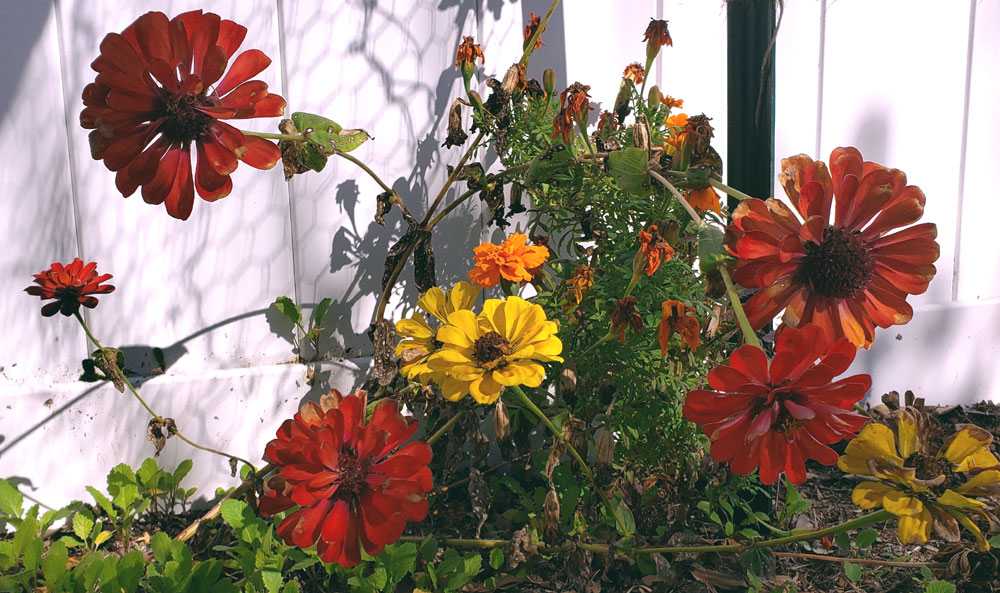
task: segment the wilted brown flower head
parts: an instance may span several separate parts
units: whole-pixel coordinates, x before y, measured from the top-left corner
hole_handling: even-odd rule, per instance
[[[635,334],[641,333],[643,326],[643,319],[635,309],[637,302],[636,296],[630,295],[618,301],[612,314],[611,318],[613,331],[618,332],[620,341],[624,342],[626,329],[630,326]]]
[[[633,81],[637,85],[641,85],[645,77],[645,69],[638,62],[634,62],[625,68],[622,78]]]
[[[591,87],[577,82],[575,82],[562,92],[560,96],[560,103],[562,108],[566,110],[568,116],[579,121],[586,122],[589,118],[589,111],[594,109],[589,103],[589,91]]]
[[[464,36],[462,42],[457,49],[456,58],[456,67],[474,67],[474,61],[478,58],[481,64],[484,64],[484,55],[481,47],[474,42],[474,37],[470,36]]]
[[[600,114],[597,128],[602,133],[607,131],[614,130],[617,126],[615,118],[617,118],[615,114],[606,110]]]
[[[697,155],[707,151],[711,140],[714,136],[714,130],[709,121],[712,119],[704,114],[689,117],[683,133],[687,139],[692,145],[694,154]]]
[[[524,27],[524,34],[525,42],[527,42],[535,32],[540,25],[541,18],[532,12],[530,15],[531,22]],[[538,49],[545,44],[539,36],[535,43],[534,49]],[[541,30],[544,32],[545,28]]]

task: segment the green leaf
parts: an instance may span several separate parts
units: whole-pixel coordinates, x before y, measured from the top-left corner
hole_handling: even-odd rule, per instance
[[[293,324],[300,325],[302,318],[301,312],[297,305],[288,297],[282,296],[276,299],[273,304],[276,308],[290,320]]]
[[[220,506],[220,513],[225,521],[234,529],[241,529],[244,525],[244,519],[243,514],[248,505],[242,501],[229,499],[222,502]]]
[[[173,474],[175,484],[179,484],[184,477],[190,472],[193,466],[193,463],[191,459],[183,459],[178,465]]]
[[[23,496],[18,489],[5,479],[0,479],[0,513],[9,517],[20,518],[23,511]]]
[[[990,538],[989,543],[991,547],[1000,547],[1000,535],[995,535]]]
[[[30,572],[34,572],[38,565],[42,557],[42,553],[44,549],[44,545],[41,539],[32,539],[23,546],[21,558],[24,568]]]
[[[618,504],[618,514],[624,524],[624,530],[622,533],[622,527],[618,526],[619,530],[624,537],[628,537],[636,533],[636,527],[634,517],[631,511],[623,500]]]
[[[326,297],[321,300],[314,309],[313,316],[313,326],[322,326],[325,316],[332,301],[329,297]]]
[[[851,548],[851,540],[847,533],[842,531],[837,533],[834,538],[836,543],[838,547],[845,551],[849,551]]]
[[[119,560],[117,568],[117,585],[126,593],[134,593],[145,570],[145,563],[140,551],[134,549]]]
[[[419,551],[421,558],[426,562],[433,560],[437,553],[439,548],[437,540],[433,536],[429,536],[421,543]]]
[[[300,589],[296,581],[290,581],[286,583],[281,593],[300,593]]]
[[[386,549],[388,559],[386,563],[388,571],[388,578],[391,583],[397,583],[403,579],[406,575],[414,570],[416,566],[417,548],[413,542],[394,546]]]
[[[724,237],[723,231],[717,227],[710,225],[705,225],[699,232],[698,247],[699,269],[704,274],[713,271],[729,257],[723,243]],[[798,496],[796,491],[795,496]],[[789,494],[794,490],[792,489]]]
[[[128,465],[122,463],[112,468],[108,478],[108,492],[112,497],[112,501],[114,505],[123,510],[130,508],[138,498],[138,485],[135,474]]]
[[[388,578],[387,573],[384,567],[378,566],[368,578],[369,583],[377,590],[381,591],[385,587],[388,582]]]
[[[504,560],[504,554],[502,550],[498,548],[495,548],[490,551],[489,563],[492,569],[498,571],[502,567]]]
[[[91,486],[85,486],[86,490],[91,494],[95,501],[108,516],[113,520],[117,520],[117,512],[114,508],[110,500],[101,492]]]
[[[878,536],[878,532],[873,529],[868,529],[861,532],[855,537],[855,543],[857,547],[863,549],[871,547],[877,540]]]
[[[862,569],[860,565],[854,563],[848,562],[844,562],[844,571],[845,575],[850,581],[855,582],[860,581],[862,574]]]
[[[57,541],[50,546],[48,553],[41,561],[41,566],[44,577],[47,582],[51,584],[57,583],[66,573],[66,564],[68,560],[68,551],[65,545],[61,541]]]
[[[167,534],[161,531],[157,531],[151,538],[150,545],[156,560],[160,565],[164,564],[170,559],[172,546],[172,540]]]
[[[265,570],[267,569],[261,571],[261,577],[265,587],[269,593],[278,593],[283,581],[281,572],[276,570]]]
[[[928,593],[956,593],[956,586],[949,582],[936,580],[927,584],[925,591]]]
[[[73,517],[72,524],[73,532],[81,541],[86,542],[89,538],[92,529],[94,525],[94,519],[90,511],[84,509],[77,512]]]
[[[647,174],[649,156],[646,150],[639,148],[627,148],[610,152],[608,156],[608,168],[611,175],[619,186],[626,191],[637,196],[647,196],[652,193]]]
[[[292,113],[291,119],[298,130],[302,132],[309,144],[317,149],[320,154],[331,154],[336,150],[343,152],[349,152],[357,148],[371,137],[362,129],[344,129],[336,122],[318,115],[301,112]]]
[[[146,458],[143,462],[136,474],[140,483],[142,484],[144,488],[149,489],[156,487],[154,479],[160,471],[159,466],[153,458]]]
[[[570,179],[568,172],[574,161],[571,151],[567,149],[565,145],[559,144],[544,151],[533,159],[525,176],[525,183],[528,187],[540,184],[566,180]]]

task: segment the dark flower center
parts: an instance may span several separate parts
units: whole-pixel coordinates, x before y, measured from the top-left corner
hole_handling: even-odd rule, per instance
[[[916,478],[923,480],[931,480],[943,475],[947,477],[952,473],[951,469],[951,465],[946,459],[925,454],[921,452],[915,452],[908,457],[904,462],[904,466],[915,469],[916,473]]]
[[[506,366],[506,362],[505,357],[511,353],[510,342],[504,337],[496,331],[489,331],[477,339],[473,346],[473,357],[487,370],[492,370],[496,368]]]
[[[369,473],[369,465],[368,460],[362,460],[358,458],[357,454],[349,450],[343,450],[340,455],[338,464],[339,480],[338,494],[342,498],[355,497],[360,494],[366,483],[366,478]]]
[[[203,93],[196,94],[191,92],[176,94],[165,92],[161,98],[162,104],[161,121],[159,129],[167,141],[173,144],[181,144],[186,146],[199,137],[210,128],[214,118],[200,111],[197,107],[204,106],[212,106],[213,102]]]
[[[818,244],[813,242],[805,242],[806,254],[803,258],[799,272],[801,280],[809,285],[814,292],[822,296],[837,298],[850,298],[866,288],[874,273],[874,262],[866,246],[857,233],[830,226],[824,230],[822,242]]]

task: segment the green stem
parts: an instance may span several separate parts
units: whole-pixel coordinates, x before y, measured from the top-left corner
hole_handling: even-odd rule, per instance
[[[228,459],[235,459],[247,465],[252,468],[256,468],[253,464],[243,458],[215,449],[202,445],[192,441],[183,434],[174,426],[171,433],[186,443],[195,448],[222,456]],[[152,417],[161,424],[165,424],[165,418],[155,412],[138,392],[127,376],[116,369],[115,371],[132,394],[148,413]],[[99,342],[93,335],[78,310],[75,315],[88,337],[98,348],[104,350]]]
[[[377,175],[366,165],[362,161],[351,155],[339,150],[337,150],[333,153],[353,163],[363,170],[387,192],[393,193],[393,190]]]
[[[484,138],[486,131],[481,130],[459,161],[455,166],[429,208],[424,218],[421,222],[421,227],[425,228],[437,208],[458,176],[461,174],[462,169],[477,147],[480,141]],[[405,257],[400,261],[405,261]]]
[[[425,441],[428,446],[432,446],[435,442],[445,435],[464,415],[465,411],[461,410],[448,419],[438,430]]]
[[[541,20],[539,25],[530,38],[526,41],[526,45],[519,63],[526,67],[529,63],[531,54],[534,50],[537,40],[540,36],[541,32],[545,29],[548,21],[561,0],[553,0],[553,1],[544,17]]]
[[[729,298],[741,330],[744,335],[744,343],[760,348],[761,346],[760,342],[746,315],[741,302],[725,265],[719,264],[718,269],[724,281]]]
[[[292,135],[288,134],[280,134],[261,132],[257,132],[244,130],[240,130],[244,135],[253,136],[265,139],[284,141],[305,142],[306,138],[300,134],[296,134]]]
[[[661,553],[666,554],[690,554],[734,552],[741,552],[747,549],[762,548],[770,548],[791,543],[814,540],[848,530],[857,529],[891,519],[894,515],[883,509],[824,529],[803,532],[790,536],[746,543],[713,545],[647,547],[634,548],[630,551],[641,554]],[[439,545],[453,547],[466,547],[482,549],[502,548],[510,544],[509,540],[499,539],[484,539],[459,538],[438,540]],[[599,553],[608,553],[615,549],[611,545],[570,541],[559,545],[546,544],[542,542],[535,542],[540,549],[553,552],[575,549],[581,549]],[[399,541],[410,542],[421,542],[426,538],[418,536],[402,536]]]
[[[736,199],[741,201],[749,199],[754,199],[753,197],[747,194],[720,182],[709,176],[708,181],[710,186],[723,192]]]
[[[512,385],[511,390],[520,397],[521,402],[539,418],[547,427],[556,439],[565,445],[567,450],[580,466],[592,486],[602,499],[608,511],[614,518],[620,532],[625,535],[626,529],[623,520],[607,495],[596,483],[596,478],[593,472],[579,453],[557,428],[552,422],[525,393],[519,385]]]
[[[676,198],[698,227],[702,227],[706,224],[674,185],[664,177],[655,171],[650,170],[647,174],[668,189],[672,195]]]
[[[596,152],[591,142],[587,133],[586,125],[581,121],[577,121],[577,128],[584,140],[588,150],[596,165],[597,162],[597,157]],[[587,109],[586,105],[584,108]]]
[[[590,346],[579,355],[579,358],[583,358],[597,347],[600,345],[612,340],[615,336],[612,330],[609,330],[609,332],[603,336],[596,342]]]
[[[443,218],[468,199],[483,189],[477,187],[468,190],[444,207],[426,226],[426,230],[430,230],[440,223]],[[487,176],[485,182],[487,184],[495,181],[509,174],[530,168],[531,162],[511,167],[503,171]]]

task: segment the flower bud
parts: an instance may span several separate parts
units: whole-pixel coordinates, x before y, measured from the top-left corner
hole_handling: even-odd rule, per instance
[[[505,406],[502,400],[498,399],[494,408],[494,427],[497,440],[502,441],[507,440],[511,436],[510,419]]]
[[[644,117],[640,116],[632,127],[633,143],[636,148],[640,148],[648,152],[650,148],[650,138],[648,125]]]
[[[656,109],[660,104],[662,96],[657,85],[653,85],[650,89],[647,96],[647,107],[651,110]]]
[[[548,67],[543,73],[542,79],[543,83],[543,87],[548,97],[554,94],[556,86],[556,78],[554,70]]]
[[[473,106],[478,110],[483,110],[483,102],[481,97],[479,93],[473,89],[468,92],[468,96]]]

